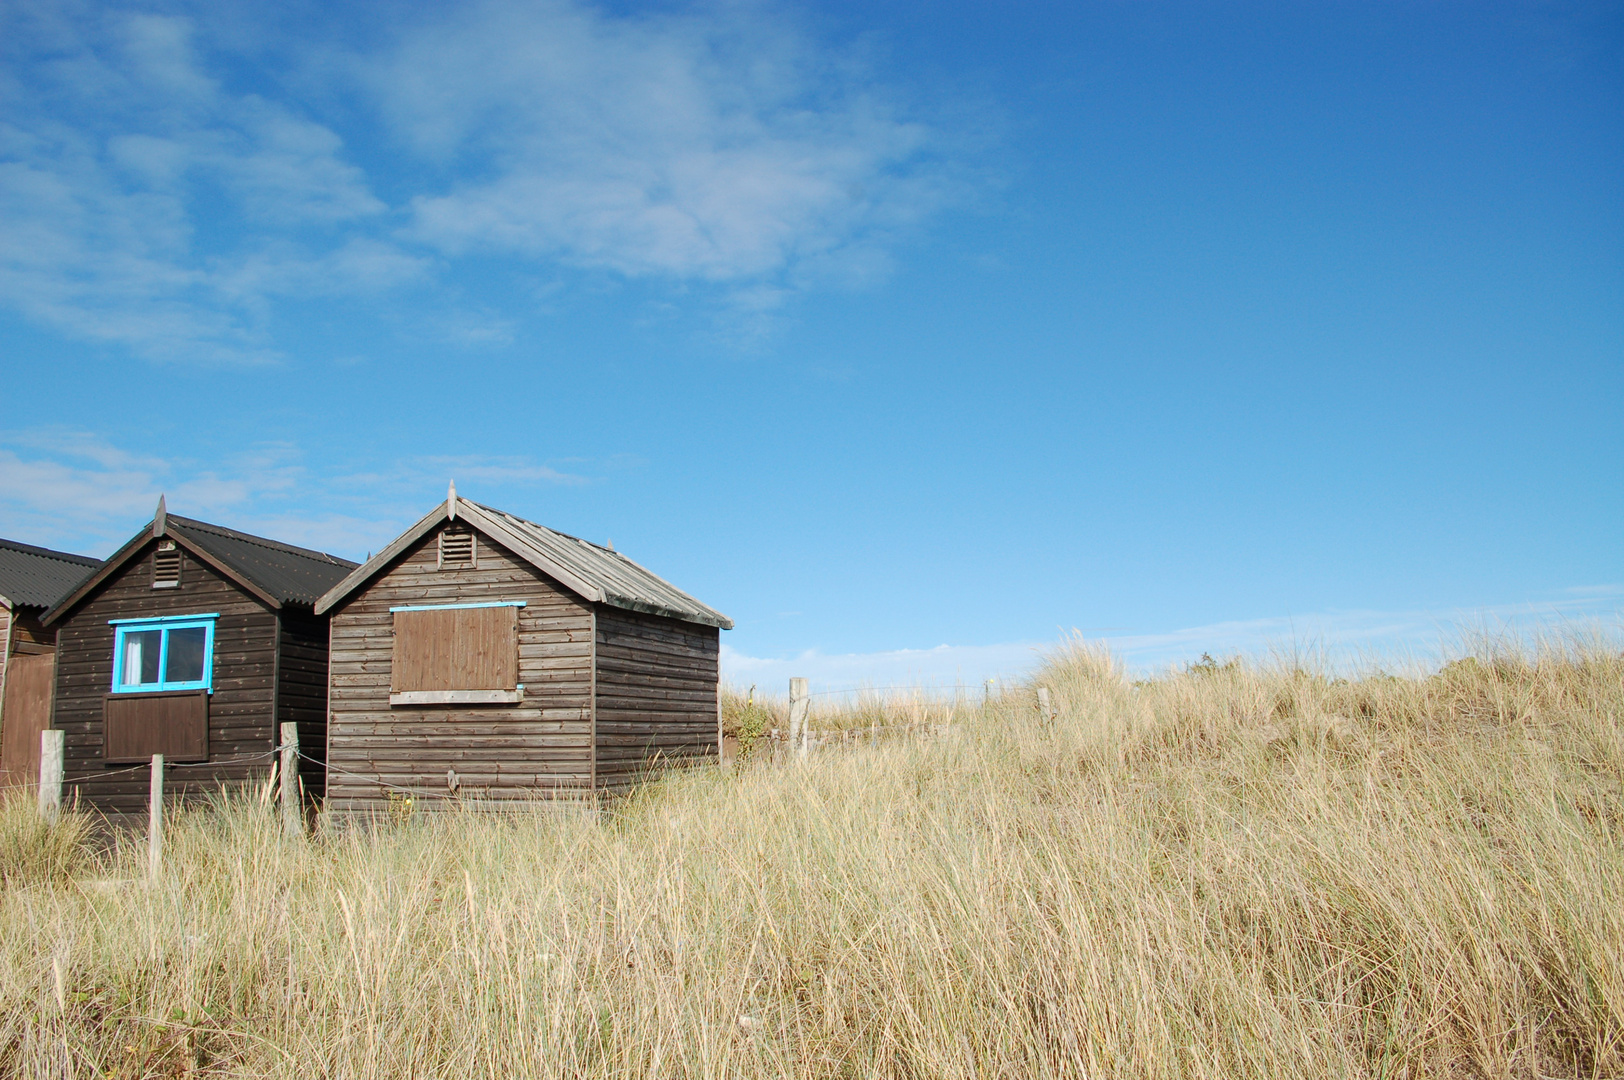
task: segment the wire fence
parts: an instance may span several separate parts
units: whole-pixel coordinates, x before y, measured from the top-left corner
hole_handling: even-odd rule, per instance
[[[196,762],[180,763],[165,761],[165,773],[188,769],[215,768],[222,766],[262,760],[275,756],[284,747],[277,747],[270,750],[254,754]],[[103,779],[128,773],[149,771],[151,767],[150,761],[122,768],[105,770],[73,777],[64,777],[62,781],[64,785]]]
[[[805,695],[809,698],[856,697],[860,708],[864,696],[905,691],[911,695],[902,701],[895,698],[874,703],[883,709],[908,709],[915,714],[903,722],[875,722],[839,727],[814,727],[809,723],[800,737],[807,752],[856,749],[905,740],[938,740],[948,737],[956,727],[957,709],[980,692],[983,702],[1012,688],[991,678],[984,685],[935,689],[913,685],[864,686],[821,690]],[[342,777],[401,798],[441,801],[463,801],[465,797],[447,777],[448,791],[433,790],[427,783],[406,785],[385,780],[381,772],[356,772],[312,755],[294,745],[299,760],[317,767],[327,778]],[[764,756],[755,744],[765,744],[765,757],[772,761],[787,758],[799,749],[795,734],[785,728],[771,727],[754,737],[733,737],[740,750],[747,750],[752,757]],[[165,762],[165,773],[212,769],[272,759],[291,746],[279,745],[262,752],[197,762]],[[63,786],[82,784],[150,770],[150,762],[63,778]],[[951,706],[939,721],[931,717],[931,710]],[[754,686],[749,697],[754,704]]]
[[[426,790],[420,787],[405,787],[387,782],[378,774],[369,775],[346,770],[301,753],[300,758],[323,766],[328,775],[339,775],[362,781],[367,784],[411,799],[424,798],[434,800],[458,801],[461,797],[455,792],[438,792]]]
[[[958,684],[948,687],[935,687],[916,684],[905,684],[874,686],[867,685],[845,688],[819,690],[808,693],[808,697],[820,697],[837,696],[858,697],[885,692],[907,691],[912,695],[923,699],[996,695],[1011,687],[1012,683],[1005,680],[989,679],[982,683],[974,684]],[[754,701],[757,684],[752,684],[748,690],[742,691],[735,689],[728,691],[738,696],[747,696]],[[773,700],[773,695],[763,695],[763,700]]]
[[[809,697],[836,696],[860,696],[873,693],[903,691],[909,691],[913,696],[925,698],[947,696],[969,696],[976,693],[989,693],[994,683],[990,679],[988,683],[975,686],[957,685],[950,687],[932,687],[915,685],[863,686],[841,689],[822,690],[809,693]]]

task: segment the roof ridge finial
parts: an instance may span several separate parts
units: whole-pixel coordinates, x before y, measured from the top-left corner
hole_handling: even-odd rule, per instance
[[[164,536],[166,532],[166,505],[165,496],[161,492],[156,509],[152,526],[152,534],[155,538]]]
[[[453,477],[449,484],[447,504],[448,510],[448,519],[455,522],[457,511],[457,496]]]

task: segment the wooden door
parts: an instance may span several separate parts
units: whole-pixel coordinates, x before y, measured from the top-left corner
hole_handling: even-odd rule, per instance
[[[41,733],[49,726],[54,693],[54,652],[34,655],[14,655],[8,658],[3,703],[0,707],[0,787],[38,783]]]

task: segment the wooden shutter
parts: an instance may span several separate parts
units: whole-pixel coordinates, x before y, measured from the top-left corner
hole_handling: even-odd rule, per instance
[[[107,695],[104,699],[104,759],[109,762],[147,762],[153,754],[163,753],[169,761],[206,761],[208,757],[208,724],[209,694],[205,689],[192,691]]]
[[[432,609],[395,612],[391,686],[391,703],[464,703],[514,701],[518,700],[517,606]]]

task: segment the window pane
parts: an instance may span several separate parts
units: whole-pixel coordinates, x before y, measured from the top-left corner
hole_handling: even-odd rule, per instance
[[[121,684],[131,686],[157,683],[160,652],[160,640],[162,631],[153,630],[127,633],[124,637],[124,661]]]
[[[169,630],[166,663],[165,682],[194,682],[203,680],[203,668],[206,637],[206,629],[200,626]]]

